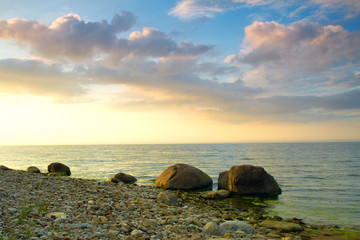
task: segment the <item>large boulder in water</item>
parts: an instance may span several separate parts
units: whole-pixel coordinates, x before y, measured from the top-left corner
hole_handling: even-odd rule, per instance
[[[51,173],[64,173],[68,176],[72,175],[71,174],[70,168],[64,164],[56,162],[55,163],[51,163],[48,167],[48,172]]]
[[[242,195],[261,195],[265,196],[272,195],[277,195],[281,193],[281,190],[278,184],[275,180],[271,175],[267,173],[263,167],[248,165],[239,165],[237,166],[232,166],[229,171],[229,176],[228,180],[230,192]]]
[[[229,191],[229,181],[228,183],[229,177],[229,169],[228,171],[224,171],[219,174],[218,181],[218,187],[219,191],[220,189],[224,189]]]
[[[213,183],[213,182],[209,175],[205,173],[197,168],[187,164],[175,164],[166,169],[155,181],[156,186],[167,189],[193,190],[200,189],[211,188]]]

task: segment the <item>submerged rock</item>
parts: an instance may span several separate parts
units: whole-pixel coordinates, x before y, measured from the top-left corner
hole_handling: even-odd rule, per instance
[[[271,175],[267,173],[263,167],[248,165],[239,165],[237,166],[232,166],[229,171],[229,175],[228,179],[229,187],[230,192],[235,193],[242,195],[262,195],[266,196],[271,195],[276,195],[281,193],[281,190],[278,184],[275,180]]]
[[[303,230],[303,228],[300,224],[282,221],[280,221],[266,220],[261,223],[260,222],[260,226],[267,228],[273,229],[277,230],[281,232],[298,232]]]
[[[215,192],[210,192],[203,195],[202,197],[206,199],[225,199],[230,196],[230,192],[227,190],[222,189],[220,190],[219,190]]]
[[[187,164],[175,164],[166,169],[155,181],[156,186],[167,189],[193,190],[200,189],[211,188],[213,182],[209,175],[197,168]]]
[[[257,233],[255,229],[251,225],[246,222],[242,221],[227,221],[221,224],[220,223],[220,228],[221,227],[227,231],[232,232],[241,231],[247,234],[255,234]]]
[[[48,172],[51,173],[57,172],[56,173],[62,172],[66,174],[68,176],[72,175],[71,174],[70,168],[64,164],[56,162],[55,163],[51,163],[48,167]]]

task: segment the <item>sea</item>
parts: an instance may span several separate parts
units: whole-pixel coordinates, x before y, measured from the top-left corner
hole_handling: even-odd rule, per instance
[[[186,163],[196,167],[207,173],[214,181],[213,189],[217,190],[217,180],[220,172],[228,170],[231,166],[246,164],[261,166],[276,179],[282,190],[282,194],[274,199],[255,199],[259,206],[263,207],[266,214],[279,216],[285,218],[299,218],[309,223],[317,224],[360,227],[360,142],[313,142],[309,143],[250,143],[228,144],[152,144],[130,145],[70,145],[48,146],[0,146],[0,164],[16,170],[25,170],[30,166],[36,166],[43,172],[47,172],[47,166],[53,162],[60,162],[69,166],[72,173],[71,177],[100,180],[107,180],[117,173],[122,172],[135,176],[138,180],[138,184],[150,185],[154,184],[153,180],[167,168],[176,163]],[[240,208],[238,199],[228,199],[229,203]]]

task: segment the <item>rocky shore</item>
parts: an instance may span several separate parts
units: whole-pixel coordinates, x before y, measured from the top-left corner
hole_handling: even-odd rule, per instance
[[[135,184],[129,184],[65,177],[53,176],[16,170],[0,170],[0,239],[128,239],[273,239],[360,239],[359,231],[352,229],[343,229],[325,226],[308,225],[297,219],[283,220],[277,217],[267,217],[260,211],[253,210],[243,211],[235,208],[220,201],[203,199],[199,194],[180,191],[168,191],[152,186],[139,186]]]

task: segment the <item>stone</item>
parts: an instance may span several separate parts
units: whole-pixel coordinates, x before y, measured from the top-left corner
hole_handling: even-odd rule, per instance
[[[121,173],[123,172],[117,174],[113,177],[116,179],[125,183],[131,184],[129,183],[134,183],[138,180],[133,176],[125,173]]]
[[[162,188],[169,189],[192,190],[211,188],[213,183],[213,182],[209,175],[197,168],[187,164],[175,164],[166,169],[155,181],[155,185]]]
[[[131,232],[131,236],[135,237],[135,239],[142,237],[144,234],[144,232],[140,230],[136,229]]]
[[[142,221],[142,225],[146,227],[147,228],[156,227],[157,225],[157,221],[154,219],[145,219]]]
[[[45,218],[50,219],[65,219],[67,216],[67,214],[63,212],[50,212],[52,213],[47,213],[45,216]]]
[[[217,224],[213,222],[208,222],[204,227],[204,234],[214,236],[224,236],[227,232]]]
[[[177,196],[173,193],[162,191],[164,192],[160,192],[157,197],[157,202],[159,203],[163,203],[170,206],[176,206],[178,205],[178,201]]]
[[[13,170],[3,165],[1,165],[0,168],[0,170]]]
[[[230,232],[242,231],[243,232],[247,234],[252,234],[252,235],[257,233],[255,229],[251,225],[246,222],[242,221],[227,221],[223,223],[219,226],[226,230]]]
[[[232,166],[229,171],[229,188],[230,192],[242,195],[260,195],[264,196],[277,195],[281,193],[281,190],[278,184],[275,180],[271,175],[267,173],[263,167],[248,165],[239,165],[237,166]]]
[[[51,163],[48,167],[48,171],[49,173],[60,172],[66,173],[67,176],[70,176],[71,174],[70,168],[64,164],[56,162],[55,163]]]
[[[299,232],[303,230],[303,227],[300,225],[296,223],[287,222],[285,221],[280,221],[266,220],[262,222],[261,221],[260,226],[263,227],[277,230],[281,232]]]
[[[28,167],[26,171],[30,173],[41,173],[41,171],[39,170],[40,169],[34,166],[29,166],[31,167]]]
[[[109,182],[115,183],[119,183],[121,181],[115,178],[109,178]]]
[[[218,187],[219,191],[221,189],[229,190],[229,185],[228,181],[229,175],[229,171],[224,171],[220,173],[218,179]]]
[[[221,199],[225,199],[229,197],[230,196],[230,192],[229,191],[224,189],[221,189],[215,192],[210,192],[203,195],[202,196],[203,198],[208,199],[217,199],[217,200]]]

